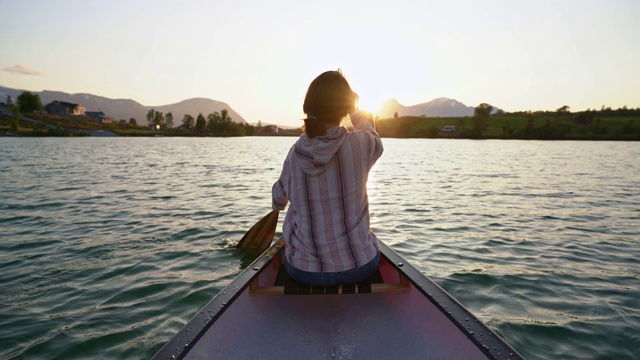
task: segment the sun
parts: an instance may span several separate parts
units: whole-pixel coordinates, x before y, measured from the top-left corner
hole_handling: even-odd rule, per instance
[[[371,112],[375,112],[378,106],[375,102],[371,100],[371,98],[361,94],[362,93],[358,92],[359,97],[357,103],[357,107],[359,110],[363,110]]]
[[[384,82],[379,82],[379,76],[375,76],[375,72],[371,74],[363,71],[362,73],[359,68],[348,75],[348,79],[352,88],[358,95],[357,107],[361,110],[372,112],[375,117],[380,110],[382,103],[390,99],[389,89]]]
[[[376,91],[374,84],[371,84],[363,86],[354,86],[354,91],[358,94],[357,109],[371,112],[375,115],[379,110],[381,103],[387,99],[384,99],[384,94]]]

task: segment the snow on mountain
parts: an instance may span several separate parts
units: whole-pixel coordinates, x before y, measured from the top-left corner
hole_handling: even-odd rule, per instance
[[[397,111],[398,116],[415,116],[438,117],[455,117],[472,116],[474,112],[474,107],[466,105],[456,100],[442,97],[428,102],[409,106],[404,106],[394,99],[389,100],[382,104],[377,114],[381,118],[392,118]]]
[[[425,103],[418,104],[410,106],[406,106],[401,104],[395,99],[388,100],[381,104],[376,113],[380,118],[392,118],[397,111],[398,116],[414,116],[437,117],[458,117],[473,116],[475,107],[466,105],[454,99],[441,97]],[[494,106],[493,113],[497,112],[498,108]]]

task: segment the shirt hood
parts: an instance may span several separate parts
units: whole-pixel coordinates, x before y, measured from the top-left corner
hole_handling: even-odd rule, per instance
[[[331,160],[347,138],[347,128],[340,126],[336,126],[327,130],[325,135],[309,139],[305,132],[295,144],[295,151],[298,162],[304,173],[311,175],[315,175],[319,174],[325,170],[327,165]]]

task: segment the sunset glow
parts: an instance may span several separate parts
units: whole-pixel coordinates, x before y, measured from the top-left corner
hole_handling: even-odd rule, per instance
[[[614,1],[537,1],[533,3],[506,1],[398,1],[393,3],[377,1],[327,2],[312,4],[289,1],[234,3],[195,1],[184,4],[171,1],[114,1],[110,2],[26,0],[3,3],[7,16],[0,26],[0,86],[35,91],[54,90],[72,93],[89,93],[116,99],[132,99],[149,106],[170,104],[198,96],[226,102],[249,122],[259,121],[297,126],[302,115],[302,99],[310,81],[323,71],[341,68],[360,97],[360,108],[374,110],[380,102],[394,98],[404,105],[413,105],[446,96],[473,107],[485,101],[508,111],[533,110],[554,110],[566,104],[576,111],[603,106],[640,108],[640,44],[635,37],[640,31],[640,2],[629,0]],[[92,14],[101,15],[100,25]]]

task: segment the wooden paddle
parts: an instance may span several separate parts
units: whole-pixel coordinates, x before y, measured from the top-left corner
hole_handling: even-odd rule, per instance
[[[273,210],[254,225],[243,237],[236,246],[238,248],[245,248],[258,249],[262,251],[266,250],[270,245],[274,237],[279,215],[279,211]]]

